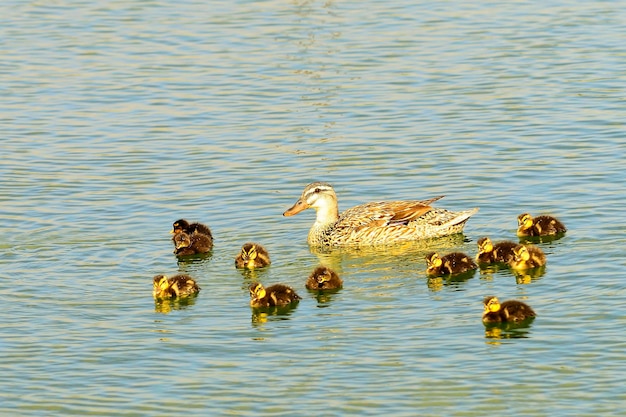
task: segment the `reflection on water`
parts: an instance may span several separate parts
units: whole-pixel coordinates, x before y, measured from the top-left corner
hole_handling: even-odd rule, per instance
[[[492,344],[498,344],[498,340],[507,339],[513,339],[526,338],[530,337],[531,326],[535,318],[531,318],[523,322],[517,323],[501,322],[503,323],[483,323],[485,328],[485,338],[488,339],[487,343]]]
[[[544,275],[546,271],[546,265],[540,267],[523,270],[512,269],[512,272],[515,277],[517,284],[529,284],[540,279]]]
[[[541,244],[554,242],[564,237],[566,233],[561,233],[556,235],[542,236],[529,236],[519,237],[519,242],[522,244]]]
[[[433,277],[431,276],[427,278],[427,285],[430,291],[435,292],[442,290],[445,287],[449,287],[453,290],[463,290],[463,284],[473,277],[476,273],[476,269],[462,273],[450,275],[446,275]]]
[[[318,308],[324,308],[329,307],[334,297],[337,293],[341,292],[342,288],[330,290],[307,290],[312,297],[316,299]]]
[[[169,299],[155,299],[155,312],[165,314],[167,314],[174,310],[183,310],[192,306],[196,303],[196,299],[198,295],[197,293],[191,296],[181,298],[177,297]]]
[[[253,326],[262,328],[264,324],[270,321],[275,321],[288,320],[299,304],[298,302],[294,302],[284,306],[277,306],[257,308],[252,308],[251,322]]]

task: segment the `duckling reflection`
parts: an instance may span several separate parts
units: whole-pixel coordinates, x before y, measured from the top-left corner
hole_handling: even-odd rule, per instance
[[[450,275],[428,276],[427,281],[427,286],[431,292],[438,292],[447,287],[451,290],[456,291],[463,290],[463,284],[474,276],[477,270],[474,269],[461,273]]]
[[[155,312],[165,314],[167,314],[174,310],[183,310],[192,306],[196,303],[197,296],[192,296],[182,298],[160,299],[154,299],[155,307]]]
[[[546,270],[545,265],[540,267],[523,270],[518,270],[512,269],[513,274],[515,277],[517,284],[529,284],[540,279],[544,275]]]
[[[518,323],[511,322],[489,323],[484,323],[485,333],[485,338],[494,340],[495,341],[503,339],[507,339],[528,338],[530,334],[532,321],[528,321],[524,322]],[[494,344],[498,342],[490,342]]]
[[[272,321],[289,320],[291,315],[297,307],[299,303],[293,303],[285,305],[279,306],[264,307],[252,308],[251,320],[252,326],[261,327],[266,323]]]

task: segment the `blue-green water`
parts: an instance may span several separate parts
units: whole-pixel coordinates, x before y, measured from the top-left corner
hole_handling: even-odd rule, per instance
[[[618,415],[626,406],[624,278],[626,162],[626,8],[623,2],[515,2],[472,4],[457,1],[420,4],[404,0],[352,2],[321,1],[207,2],[153,0],[142,2],[3,2],[0,28],[1,238],[0,415],[283,415],[487,415],[505,409],[512,415]],[[280,215],[312,180],[329,180],[336,188],[341,209],[372,200],[423,198],[446,194],[436,206],[456,210],[480,206],[461,238],[399,248],[316,253],[305,242],[314,214],[311,210],[287,219]],[[463,282],[428,282],[423,257],[427,249],[475,251],[477,238],[513,239],[518,213],[556,214],[570,229],[563,239],[541,245],[549,257],[545,274],[523,284],[508,270],[480,273]],[[529,328],[490,334],[481,323],[482,298],[490,294],[527,301],[539,315]],[[215,236],[215,251],[205,259],[181,263],[171,254],[170,223],[181,217],[209,224]],[[246,287],[252,279],[291,284],[304,298],[287,316],[254,317]],[[192,274],[203,288],[193,304],[157,312],[151,295],[153,274],[180,272]],[[304,290],[305,278],[319,262],[332,263],[344,279],[344,289],[322,300]],[[250,277],[233,268],[240,245],[251,239],[263,243],[270,250],[273,266]]]

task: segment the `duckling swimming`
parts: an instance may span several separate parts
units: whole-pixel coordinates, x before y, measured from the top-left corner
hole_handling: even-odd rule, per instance
[[[527,245],[519,244],[514,249],[514,259],[509,262],[510,267],[517,270],[531,269],[540,267],[546,265],[546,257],[543,251],[539,247],[532,245]]]
[[[178,297],[187,297],[195,294],[199,292],[200,288],[191,276],[184,274],[180,274],[169,277],[165,275],[156,275],[153,279],[153,297],[156,299],[164,299]]]
[[[211,231],[209,227],[201,223],[193,222],[195,223],[190,223],[184,219],[179,219],[173,223],[173,227],[170,233],[175,235],[179,233],[184,232],[190,235],[194,233],[200,233],[208,236],[211,240],[213,239]]]
[[[308,278],[305,284],[305,287],[310,290],[330,290],[342,288],[343,282],[336,272],[330,268],[323,266],[319,266],[314,270]]]
[[[251,269],[265,267],[271,264],[269,254],[265,248],[261,245],[253,242],[248,242],[243,245],[240,252],[235,259],[235,264],[236,268],[244,268]]]
[[[528,236],[541,236],[558,235],[567,231],[566,227],[557,219],[551,216],[540,216],[533,218],[529,213],[524,213],[518,216],[518,224],[517,235],[521,237]]]
[[[189,234],[185,232],[181,232],[174,235],[173,239],[175,248],[174,254],[178,256],[185,256],[210,252],[213,246],[213,243],[210,237],[201,233],[195,233]]]
[[[530,306],[520,301],[514,300],[510,300],[500,303],[497,297],[493,296],[488,296],[483,300],[484,308],[484,312],[482,316],[482,320],[484,323],[505,322],[519,322],[536,317],[536,314]]]
[[[427,274],[433,276],[438,276],[452,274],[458,274],[477,269],[477,266],[471,258],[465,254],[460,252],[453,252],[441,257],[435,252],[431,252],[425,256],[427,267]]]
[[[266,288],[260,283],[252,283],[249,288],[251,300],[250,301],[250,306],[254,308],[277,306],[284,306],[298,301],[302,298],[290,287],[282,284],[275,284]]]
[[[514,254],[513,249],[519,244],[511,241],[502,241],[494,244],[489,237],[484,237],[477,240],[478,249],[478,253],[475,260],[479,263],[507,263],[514,259]]]

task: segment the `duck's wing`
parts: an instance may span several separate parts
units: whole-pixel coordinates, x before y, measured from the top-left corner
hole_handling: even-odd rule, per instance
[[[353,207],[343,212],[337,222],[336,227],[341,228],[350,228],[355,229],[405,225],[432,210],[431,203],[442,198],[444,196],[439,196],[426,200],[409,200],[385,202],[371,202]]]

